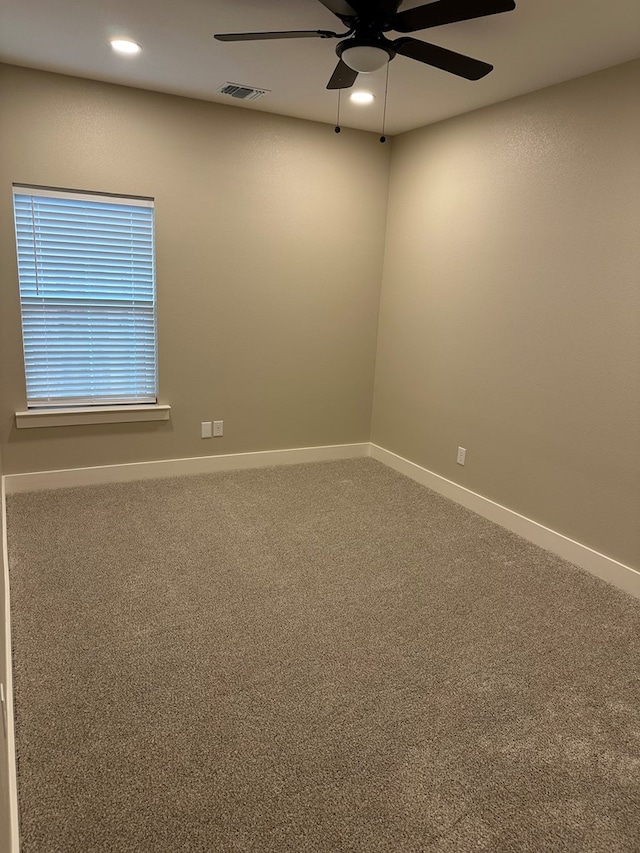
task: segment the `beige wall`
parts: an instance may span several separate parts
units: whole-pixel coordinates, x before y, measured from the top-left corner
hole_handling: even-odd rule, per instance
[[[0,69],[0,278],[0,437],[6,473],[282,448],[366,441],[369,437],[376,331],[386,211],[390,146],[382,146],[375,135],[350,130],[336,136],[331,127],[230,107],[6,66]],[[11,182],[153,196],[156,203],[160,400],[172,405],[171,423],[16,430],[12,416],[25,405],[11,194]],[[200,421],[224,419],[224,438],[200,440]]]
[[[390,149],[371,134],[347,132],[337,136],[326,126],[6,66],[0,79],[0,265],[0,443],[4,451],[5,473],[368,440],[377,314],[384,237]],[[393,146],[371,440],[606,554],[640,568],[640,292],[638,285],[640,217],[638,63],[634,62],[397,137]],[[14,430],[13,412],[25,406],[10,193],[11,181],[149,195],[156,197],[161,397],[173,405],[171,423]],[[199,438],[199,422],[223,417],[226,437],[204,441]],[[454,464],[458,444],[469,449],[465,468]]]
[[[398,137],[394,141],[376,373],[372,438],[375,443],[636,568],[640,564],[640,62],[633,62]],[[457,445],[468,448],[466,467],[455,465]]]

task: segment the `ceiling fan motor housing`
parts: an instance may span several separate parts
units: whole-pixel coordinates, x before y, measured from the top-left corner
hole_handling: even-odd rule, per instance
[[[393,30],[393,21],[403,0],[367,0],[363,2],[353,2],[354,9],[352,14],[338,14],[339,18],[348,26],[358,31],[364,28],[377,32]],[[326,5],[325,0],[319,1]]]

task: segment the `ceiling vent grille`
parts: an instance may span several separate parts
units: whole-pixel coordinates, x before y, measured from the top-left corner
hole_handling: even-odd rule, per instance
[[[271,90],[260,89],[233,83],[226,83],[217,90],[219,93],[243,100],[255,100],[260,98],[269,93]]]

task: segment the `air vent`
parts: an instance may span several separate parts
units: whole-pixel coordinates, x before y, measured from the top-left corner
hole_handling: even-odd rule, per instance
[[[242,100],[255,100],[262,97],[270,92],[270,90],[260,89],[233,83],[227,83],[219,88],[217,92]]]

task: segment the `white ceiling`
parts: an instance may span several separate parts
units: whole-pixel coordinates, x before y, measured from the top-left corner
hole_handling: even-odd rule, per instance
[[[224,43],[213,40],[213,33],[299,29],[326,29],[343,32],[342,23],[316,0],[62,0],[0,0],[0,61],[229,104],[245,109],[269,112],[335,124],[337,94],[324,88],[336,64],[335,41],[319,39]],[[390,64],[386,132],[391,135],[640,57],[640,0],[516,0],[516,11],[418,32],[414,36],[494,64],[494,72],[473,83],[398,55]],[[371,90],[377,98],[371,106],[355,106],[342,96],[341,125],[381,132],[385,69],[372,74],[360,76],[355,87]],[[247,104],[216,92],[226,81],[272,90],[265,98]],[[134,58],[114,54],[107,41],[114,36],[128,37],[143,45],[143,52]],[[402,8],[421,5],[421,0],[406,0]]]

